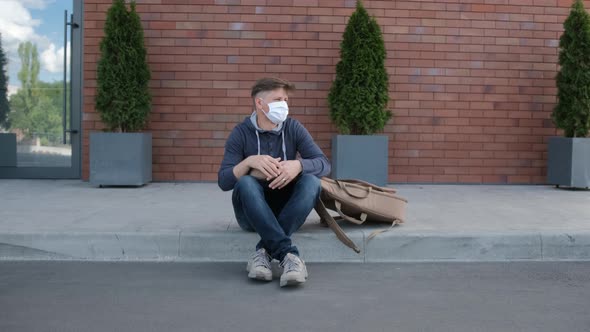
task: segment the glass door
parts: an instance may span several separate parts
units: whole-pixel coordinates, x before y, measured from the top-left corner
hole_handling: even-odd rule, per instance
[[[59,0],[13,1],[0,1],[0,11],[13,13],[9,15],[0,15],[1,52],[0,59],[3,69],[0,73],[0,178],[80,178],[80,140],[82,37],[81,19],[82,15],[82,0]]]

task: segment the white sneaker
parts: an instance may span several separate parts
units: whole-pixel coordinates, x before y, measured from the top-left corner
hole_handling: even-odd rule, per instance
[[[288,286],[292,286],[301,284],[305,282],[308,276],[307,270],[304,261],[294,254],[288,253],[284,258],[280,265],[284,269],[280,279],[280,287]]]
[[[268,281],[272,281],[272,273],[270,261],[270,257],[264,248],[261,248],[254,253],[248,262],[247,266],[248,276],[249,278],[254,279]]]

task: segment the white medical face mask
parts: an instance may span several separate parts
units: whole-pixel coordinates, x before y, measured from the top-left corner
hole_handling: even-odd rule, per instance
[[[265,114],[271,122],[277,125],[283,122],[287,119],[288,113],[288,105],[286,101],[280,101],[276,102],[268,103],[269,108],[269,112]]]

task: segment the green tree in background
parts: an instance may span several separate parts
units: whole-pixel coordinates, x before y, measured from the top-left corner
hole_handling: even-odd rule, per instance
[[[20,129],[26,137],[31,137],[33,130],[32,129],[31,114],[38,104],[38,77],[40,68],[38,51],[36,45],[29,42],[19,44],[18,53],[21,63],[21,68],[17,75],[20,82],[21,86],[17,93],[11,96],[10,101],[10,106],[12,111],[9,115],[9,120],[11,124],[11,128]]]
[[[8,77],[5,70],[5,66],[7,65],[7,61],[2,45],[2,36],[0,32],[0,127],[7,128],[9,124],[8,125],[7,119],[10,108],[8,100],[8,91],[7,87],[8,81]]]
[[[40,69],[39,56],[36,45],[35,45],[30,42],[26,42],[19,45],[18,52],[21,63],[21,69],[17,76],[21,83],[21,87],[26,93],[27,101],[26,107],[30,109],[34,107],[37,100],[35,97],[38,95],[38,81]]]
[[[62,131],[63,91],[63,82],[46,83],[39,80],[39,73],[40,69],[39,56],[36,45],[29,42],[19,44],[18,54],[21,61],[21,68],[17,76],[22,86],[17,93],[11,96],[10,101],[11,112],[9,114],[10,127],[14,129],[20,129],[26,138],[40,137],[42,145],[60,143]]]
[[[331,118],[342,134],[369,135],[382,130],[392,115],[390,111],[386,109],[389,98],[388,93],[388,76],[385,66],[386,53],[381,30],[375,19],[370,17],[360,1],[357,1],[356,10],[350,17],[344,33],[340,51],[341,59],[336,68],[336,77],[331,88],[328,99]]]
[[[556,77],[558,102],[552,113],[552,119],[559,128],[563,129],[566,137],[587,137],[590,129],[590,15],[585,11],[583,0],[577,0],[573,5],[570,13],[564,24],[564,31],[560,39],[560,49],[559,58],[560,70]]]
[[[136,11],[135,2],[131,2],[129,11],[124,0],[114,0],[108,11],[104,28],[104,37],[100,44],[101,55],[97,69],[97,85],[96,108],[100,113],[102,120],[110,131],[126,132],[142,130],[146,125],[147,120],[151,107],[151,97],[148,85],[151,76],[146,57],[146,50],[144,44],[143,30],[141,25],[140,18]]]

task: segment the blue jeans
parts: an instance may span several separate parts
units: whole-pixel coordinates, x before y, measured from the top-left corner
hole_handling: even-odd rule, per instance
[[[261,238],[255,249],[265,248],[272,258],[282,261],[287,252],[299,255],[297,247],[292,245],[290,236],[302,226],[317,201],[320,191],[320,181],[316,176],[304,174],[298,177],[282,189],[271,190],[268,186],[270,182],[263,180],[259,180],[249,175],[242,176],[235,185],[232,196],[233,207],[239,226],[246,231],[256,231]]]

